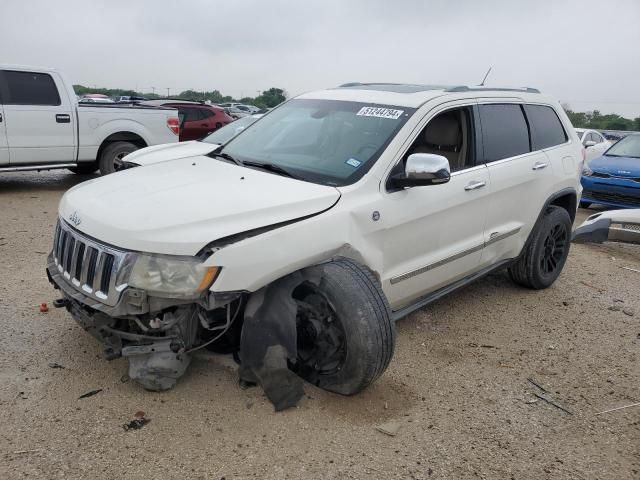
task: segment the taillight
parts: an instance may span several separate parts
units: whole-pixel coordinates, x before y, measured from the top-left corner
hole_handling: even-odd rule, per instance
[[[167,120],[167,126],[174,134],[179,135],[180,131],[179,120],[177,117],[169,117]]]

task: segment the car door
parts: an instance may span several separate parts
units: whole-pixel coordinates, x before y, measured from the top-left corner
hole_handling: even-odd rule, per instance
[[[530,128],[539,124],[539,138],[547,138],[543,135],[562,135],[561,143],[565,143],[568,138],[555,112],[549,106],[523,105],[518,102],[490,101],[482,101],[478,107],[482,130],[483,162],[487,165],[491,184],[491,197],[487,213],[485,231],[485,246],[482,256],[482,266],[488,266],[518,256],[541,211],[542,206],[553,190],[553,164],[545,152],[545,141],[530,136]],[[560,131],[546,132],[552,119],[550,115],[554,116]],[[525,109],[530,107],[529,116],[525,115]],[[550,143],[557,142],[551,137]]]
[[[413,144],[398,155],[405,159],[413,147],[425,133],[428,126],[438,115],[462,108],[466,111],[469,123],[466,141],[469,160],[460,169],[452,171],[450,181],[443,184],[409,188],[392,191],[385,188],[384,216],[385,226],[383,235],[384,255],[384,289],[394,310],[410,304],[418,298],[454,282],[478,270],[483,246],[484,226],[490,187],[490,181],[487,168],[484,164],[476,165],[478,132],[473,105],[461,103],[449,103],[431,111],[424,117],[412,140]],[[403,167],[400,160],[394,168]]]
[[[9,165],[9,152],[7,139],[4,118],[4,114],[3,107],[1,101],[1,95],[0,98],[0,167]]]
[[[600,133],[596,132],[592,132],[592,138],[597,144],[591,147],[594,151],[594,158],[601,157],[604,153],[611,145]]]
[[[4,108],[3,122],[9,147],[10,165],[70,163],[75,162],[75,134],[73,126],[73,108],[60,80],[49,73],[5,70],[0,72]]]
[[[200,139],[206,136],[210,133],[214,131],[222,125],[217,117],[216,112],[206,107],[199,108],[199,112],[202,118],[201,123]]]
[[[602,155],[598,153],[597,137],[592,132],[588,131],[584,136],[582,142],[585,148],[585,161],[588,162]],[[587,142],[595,142],[595,145],[587,145]]]
[[[180,106],[179,109],[180,114],[184,115],[184,120],[180,135],[180,141],[196,140],[201,138],[205,135],[203,132],[206,128],[206,122],[204,121],[199,109],[195,107],[184,107]]]

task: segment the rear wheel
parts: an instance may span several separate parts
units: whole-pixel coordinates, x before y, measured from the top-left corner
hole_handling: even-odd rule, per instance
[[[534,289],[541,289],[549,287],[559,276],[566,261],[569,252],[571,228],[571,220],[568,213],[565,209],[555,206],[550,206],[532,233],[521,256],[513,265],[508,268],[509,275],[514,282],[523,286]]]
[[[140,148],[133,143],[121,141],[122,142],[114,142],[105,147],[100,156],[99,163],[99,167],[101,175],[105,175],[126,169],[128,166],[124,159],[128,154]]]
[[[291,367],[301,377],[320,388],[346,395],[356,394],[364,389],[383,373],[392,358],[395,340],[395,325],[391,317],[390,308],[377,280],[372,273],[351,260],[341,258],[313,268],[321,270],[321,279],[319,283],[304,282],[294,290],[293,296],[298,305],[297,316],[297,335],[298,355],[296,364]]]
[[[95,173],[98,169],[98,162],[94,161],[95,162],[84,163],[80,163],[76,166],[68,169],[73,173],[85,175]]]

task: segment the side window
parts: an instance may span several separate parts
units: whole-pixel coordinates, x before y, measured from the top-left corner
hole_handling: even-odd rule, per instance
[[[540,105],[531,105],[528,104],[524,106],[531,133],[531,144],[533,150],[539,150],[562,144],[566,142],[568,138],[560,120],[552,107]]]
[[[484,154],[484,161],[487,163],[519,155],[530,152],[529,135],[527,124],[521,106],[516,104],[492,104],[490,105],[480,105],[479,108],[482,130]]]
[[[451,172],[459,171],[475,165],[475,141],[473,129],[472,110],[469,106],[446,111],[431,119],[413,143],[405,156],[405,161],[408,156],[415,153],[427,153],[441,155],[448,159]]]
[[[182,108],[181,106],[180,110],[184,115],[184,121],[186,122],[190,122],[200,120],[201,118],[199,110],[195,108]]]
[[[200,109],[200,113],[201,113],[203,119],[207,119],[211,117],[215,116],[215,112],[211,110],[205,109]]]
[[[596,143],[600,143],[604,141],[604,140],[600,135],[596,133],[592,133],[593,139]]]
[[[7,105],[28,105],[57,106],[61,104],[60,97],[55,83],[50,75],[42,73],[23,72],[15,71],[5,71],[1,73],[4,77],[6,90],[3,99],[3,103]]]

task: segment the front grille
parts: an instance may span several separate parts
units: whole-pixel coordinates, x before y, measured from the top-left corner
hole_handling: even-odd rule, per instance
[[[591,175],[593,177],[604,178],[608,178],[621,179],[628,180],[636,182],[640,182],[640,177],[634,177],[617,175],[609,174],[611,173],[593,171]]]
[[[626,195],[622,194],[585,189],[583,192],[583,197],[587,197],[597,203],[597,201],[609,202],[613,203],[622,204],[630,206],[640,206],[640,197]]]
[[[79,233],[63,222],[59,220],[56,227],[53,245],[53,255],[56,266],[65,279],[73,286],[84,294],[111,306],[116,304],[121,291],[126,287],[126,283],[118,282],[118,272],[127,264],[127,260],[132,254],[99,243]]]

